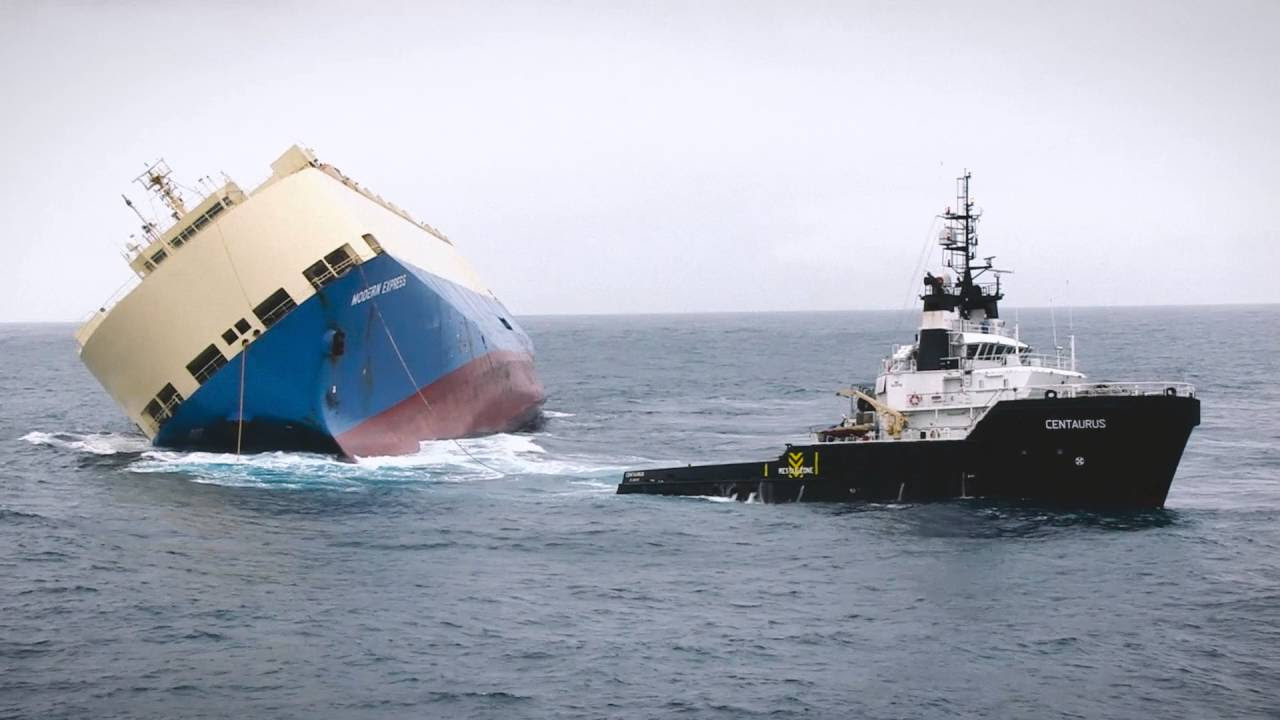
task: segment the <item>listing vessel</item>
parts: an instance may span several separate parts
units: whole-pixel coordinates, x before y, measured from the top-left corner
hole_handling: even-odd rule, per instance
[[[294,145],[273,163],[271,177],[248,193],[233,182],[207,179],[197,192],[204,195],[190,208],[163,161],[150,166],[137,180],[162,202],[174,221],[166,230],[141,215],[142,233],[125,253],[135,277],[124,292],[98,309],[76,333],[82,361],[140,430],[158,446],[219,451],[303,450],[351,456],[402,454],[417,452],[422,441],[517,430],[537,420],[545,394],[534,368],[534,346],[511,313],[482,282],[448,237],[321,161],[309,150]]]
[[[1144,509],[1162,508],[1189,435],[1200,419],[1200,406],[1193,386],[1179,382],[1089,382],[1077,368],[1075,342],[1049,355],[1035,353],[998,314],[1003,295],[992,257],[977,259],[979,213],[969,195],[970,173],[957,180],[957,205],[941,214],[944,226],[939,238],[948,272],[925,275],[921,322],[913,342],[894,348],[882,364],[873,388],[848,388],[838,393],[850,399],[850,411],[839,424],[816,429],[808,441],[787,445],[778,456],[753,462],[626,471],[617,493],[732,497],[739,500],[913,502],[971,497],[1026,500],[1063,505]]]

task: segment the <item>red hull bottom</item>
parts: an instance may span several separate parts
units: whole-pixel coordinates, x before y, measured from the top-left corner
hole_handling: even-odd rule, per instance
[[[534,370],[533,359],[525,354],[508,351],[496,351],[476,359],[413,393],[392,407],[334,438],[343,452],[349,456],[403,455],[418,452],[421,441],[466,437],[517,430],[533,421],[546,397]]]

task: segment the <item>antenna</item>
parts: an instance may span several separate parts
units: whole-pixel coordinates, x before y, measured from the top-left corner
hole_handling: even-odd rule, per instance
[[[954,287],[929,275],[925,280],[925,285],[931,288],[930,296],[936,298],[926,309],[958,310],[962,318],[969,319],[971,311],[979,311],[990,317],[997,317],[996,303],[1004,297],[1001,291],[1001,272],[993,267],[994,255],[977,260],[977,225],[982,215],[970,193],[971,173],[966,169],[961,177],[957,178],[956,205],[947,207],[939,217],[945,224],[937,240],[944,252],[943,265],[956,274]],[[975,280],[988,271],[995,276],[995,283],[980,286]]]
[[[154,223],[148,221],[134,205],[128,197],[123,194],[121,196],[125,203],[137,216],[142,223],[142,231],[153,241],[158,240],[159,237],[155,229]]]
[[[1073,305],[1071,302],[1071,297],[1070,293],[1069,280],[1067,280],[1065,293],[1067,296],[1068,301],[1069,323],[1070,332],[1074,333],[1074,322]]]
[[[143,188],[155,194],[170,208],[172,217],[176,220],[180,220],[187,211],[181,196],[175,188],[169,177],[172,172],[163,159],[159,159],[154,163],[148,165],[146,170],[135,179]]]
[[[976,227],[981,213],[973,211],[973,201],[969,194],[969,188],[971,173],[966,169],[963,176],[957,179],[957,205],[954,212],[949,206],[941,216],[947,223],[939,238],[939,243],[947,253],[944,259],[945,266],[957,271],[962,288],[972,284],[972,262],[976,257],[977,236]]]
[[[1068,299],[1069,326],[1070,359],[1072,372],[1076,370],[1076,348],[1074,330],[1074,319],[1073,306],[1070,301],[1069,279],[1066,282],[1066,292]]]
[[[1054,345],[1057,350],[1061,350],[1061,347],[1058,342],[1058,338],[1056,326],[1056,316],[1053,298],[1050,298],[1051,321]]]

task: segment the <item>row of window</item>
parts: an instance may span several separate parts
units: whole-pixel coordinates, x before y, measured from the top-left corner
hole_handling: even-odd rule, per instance
[[[231,202],[229,198],[223,198],[220,202],[216,203],[203,213],[190,225],[181,232],[176,235],[171,241],[173,247],[180,247],[205,226],[215,217],[223,211],[225,207],[230,206]]]
[[[966,356],[971,359],[988,359],[1010,354],[1016,352],[1016,347],[1008,344],[990,343],[977,343],[966,346]]]
[[[358,263],[358,257],[349,243],[330,253],[303,271],[303,275],[317,290],[348,271]],[[280,288],[254,307],[253,312],[265,329],[270,328],[298,305],[284,288]],[[210,344],[186,364],[186,369],[201,386],[230,361],[215,344]],[[162,426],[173,414],[177,407],[184,399],[171,384],[167,384],[145,407],[143,412]],[[224,209],[222,204],[215,204],[172,241],[174,247],[179,247]],[[229,347],[249,332],[252,326],[244,317],[220,335]],[[144,265],[149,272],[168,256],[162,248]],[[364,234],[363,238],[375,254],[383,254],[383,249],[372,234]],[[230,205],[230,201],[224,198],[223,203]]]
[[[208,224],[215,217],[232,204],[229,198],[225,197],[213,205],[198,217],[189,225],[170,240],[170,245],[175,249],[181,247],[196,233]],[[167,251],[161,247],[144,262],[144,268],[147,272],[151,272],[160,264],[167,259]]]
[[[265,328],[270,328],[296,306],[296,303],[284,288],[280,288],[254,308],[254,313]],[[227,364],[228,360],[215,344],[210,344],[185,366],[188,371],[199,384],[206,382],[219,369]],[[252,325],[242,317],[230,328],[222,333],[222,339],[229,345],[233,345],[237,339],[250,331]]]

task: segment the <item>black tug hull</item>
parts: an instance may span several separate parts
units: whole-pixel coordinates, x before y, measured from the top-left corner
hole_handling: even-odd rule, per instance
[[[1162,508],[1190,432],[1200,421],[1199,399],[1172,395],[1129,395],[1015,400],[997,403],[966,438],[959,440],[854,441],[789,445],[778,458],[756,462],[627,471],[617,493],[721,497],[768,502],[925,502],[969,497],[1028,501],[1058,506],[1127,509]]]

